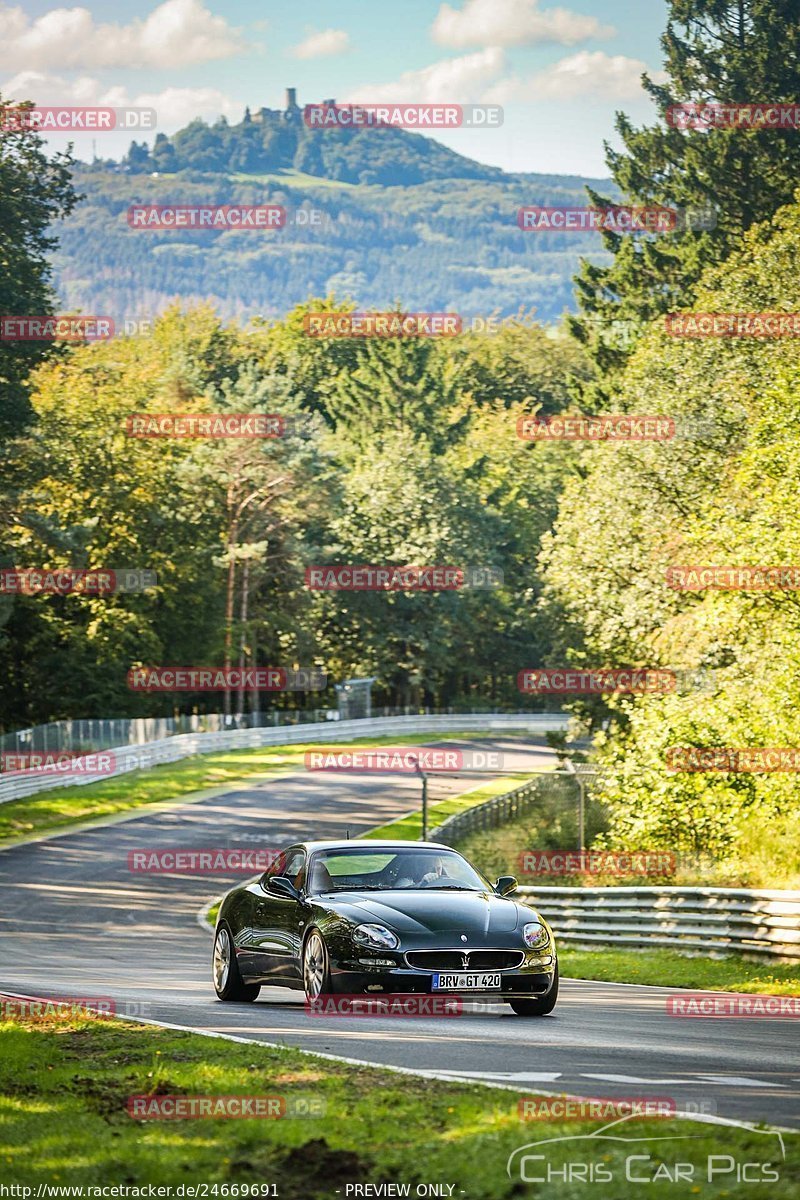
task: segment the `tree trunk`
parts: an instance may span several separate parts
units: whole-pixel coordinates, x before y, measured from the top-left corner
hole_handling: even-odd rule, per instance
[[[240,632],[239,665],[240,671],[243,672],[245,667],[246,647],[246,637],[247,633],[246,626],[248,615],[249,585],[249,560],[245,559],[243,566],[242,591],[240,617]],[[243,716],[245,712],[245,689],[243,680],[241,681],[238,696],[238,713]]]
[[[230,527],[227,542],[229,558],[226,601],[225,622],[224,667],[226,672],[230,670],[232,654],[232,630],[234,611],[235,585],[235,560],[233,555],[238,529],[238,522],[234,521]],[[230,716],[231,708],[230,690],[225,690],[223,695],[224,701],[224,713],[226,717]]]

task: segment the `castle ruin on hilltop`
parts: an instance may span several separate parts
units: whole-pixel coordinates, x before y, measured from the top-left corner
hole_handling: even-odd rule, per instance
[[[284,110],[276,110],[266,107],[261,108],[249,118],[255,123],[263,123],[276,118],[287,120],[296,120],[302,115],[302,109],[296,102],[296,87],[286,87],[286,100]],[[323,105],[330,106],[335,105],[335,100],[331,98],[322,101]]]

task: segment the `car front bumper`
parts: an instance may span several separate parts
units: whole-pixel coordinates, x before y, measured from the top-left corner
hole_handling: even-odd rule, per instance
[[[558,960],[553,947],[544,953],[537,953],[537,958],[551,957],[551,962],[544,965],[529,966],[525,963],[516,968],[492,972],[481,971],[476,973],[495,973],[500,975],[500,987],[491,989],[433,989],[433,978],[438,972],[410,967],[400,961],[393,967],[362,964],[351,955],[337,959],[331,958],[331,991],[341,995],[417,994],[443,996],[460,996],[465,1000],[472,998],[502,1000],[508,998],[547,995],[553,984]]]

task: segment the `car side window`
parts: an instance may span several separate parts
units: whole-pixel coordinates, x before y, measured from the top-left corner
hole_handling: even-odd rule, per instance
[[[287,861],[287,855],[285,851],[281,851],[275,858],[263,875],[261,880],[264,882],[271,878],[284,875]]]
[[[306,854],[302,849],[289,853],[289,857],[282,874],[288,877],[298,890],[302,888],[305,881]]]

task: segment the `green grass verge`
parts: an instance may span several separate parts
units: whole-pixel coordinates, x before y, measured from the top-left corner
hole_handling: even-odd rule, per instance
[[[222,787],[253,776],[266,776],[302,763],[302,753],[294,747],[270,747],[262,749],[222,752],[193,756],[178,762],[135,771],[83,786],[50,789],[25,798],[0,805],[0,844],[36,834],[49,832],[93,819],[112,816],[137,808],[177,799],[195,792]]]
[[[639,951],[609,948],[588,951],[566,948],[562,942],[559,951],[559,962],[562,975],[581,979],[659,985],[669,987],[780,995],[800,995],[800,964],[753,961],[734,955],[714,959],[663,949]]]
[[[72,826],[88,820],[114,816],[144,806],[167,802],[255,777],[264,777],[302,767],[305,752],[321,746],[334,744],[318,740],[300,744],[204,754],[107,779],[89,785],[50,789],[25,798],[0,805],[0,846],[26,837]],[[433,734],[368,738],[334,743],[339,749],[405,744],[422,744],[432,741]],[[447,734],[447,738],[480,740],[481,735],[458,732]]]
[[[3,1046],[0,1068],[1,1177],[7,1186],[63,1186],[176,1184],[276,1185],[280,1200],[315,1200],[345,1195],[347,1184],[406,1183],[414,1196],[418,1184],[451,1184],[454,1196],[484,1200],[546,1194],[506,1175],[506,1158],[522,1145],[539,1139],[595,1133],[599,1123],[521,1121],[516,1094],[474,1085],[431,1080],[341,1064],[286,1049],[208,1039],[195,1034],[88,1018],[63,1022],[56,1019],[0,1024]],[[641,1183],[625,1183],[625,1157],[652,1153],[652,1165],[635,1164],[654,1173],[659,1160],[695,1163],[699,1186],[677,1192],[673,1181],[647,1184],[647,1196],[659,1200],[696,1192],[706,1198],[763,1196],[766,1185],[735,1185],[725,1176],[711,1184],[704,1182],[707,1155],[730,1153],[738,1161],[776,1163],[780,1181],[768,1184],[769,1200],[789,1200],[800,1183],[800,1138],[785,1134],[786,1161],[782,1160],[777,1136],[736,1128],[722,1129],[686,1121],[650,1119],[627,1123],[627,1136],[639,1138],[680,1137],[667,1152],[662,1141],[569,1143],[551,1150],[553,1165],[587,1154],[620,1182],[602,1192],[619,1200],[643,1196]],[[324,1114],[313,1118],[137,1120],[127,1114],[128,1097],[140,1095],[230,1096],[238,1094],[310,1102]],[[555,1181],[547,1187],[546,1196],[562,1200],[584,1194],[577,1184]],[[208,1195],[245,1195],[220,1189]]]

